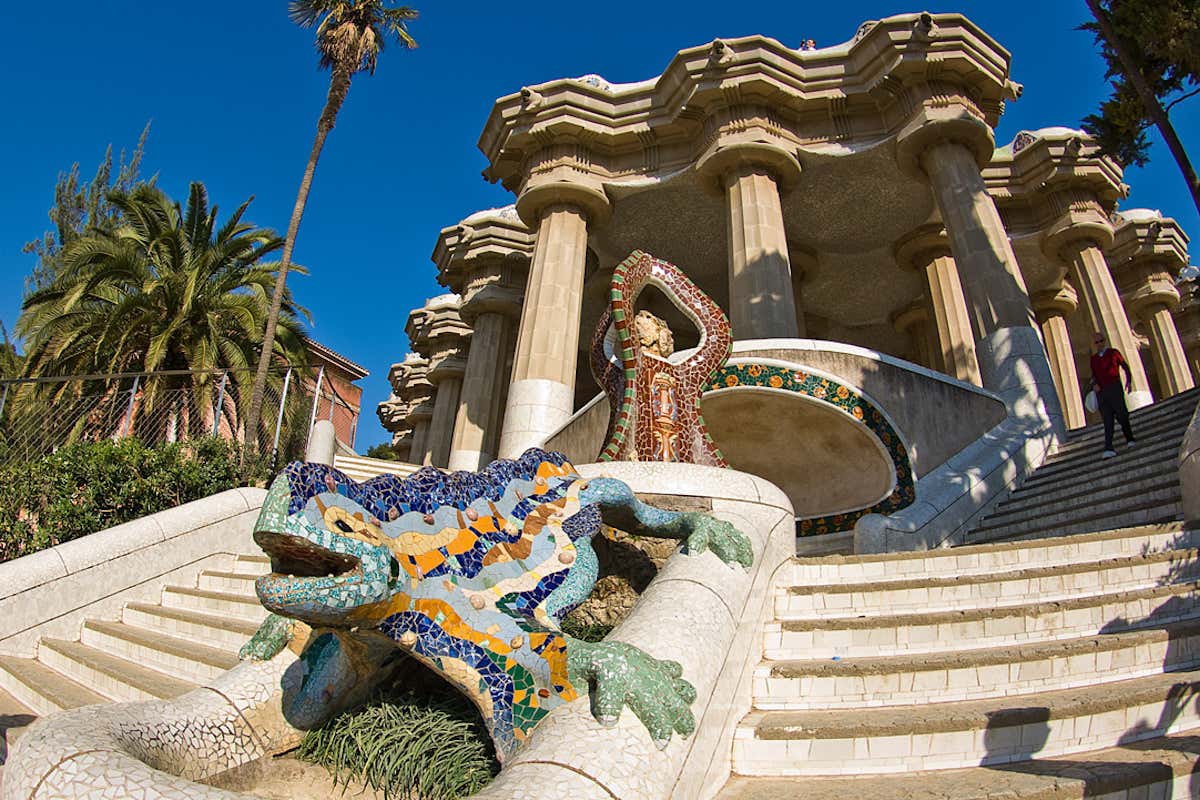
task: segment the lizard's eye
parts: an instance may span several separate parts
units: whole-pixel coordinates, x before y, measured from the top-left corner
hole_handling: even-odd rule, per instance
[[[354,533],[354,528],[343,519],[337,519],[334,524],[339,530],[345,533]]]

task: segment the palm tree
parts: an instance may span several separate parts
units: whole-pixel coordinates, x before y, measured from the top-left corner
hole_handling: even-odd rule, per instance
[[[268,317],[247,419],[246,443],[249,448],[258,445],[250,436],[260,416],[277,322],[298,230],[306,204],[316,166],[326,139],[346,98],[353,76],[360,72],[374,73],[378,58],[388,39],[395,38],[408,50],[417,47],[405,24],[419,15],[416,10],[406,6],[391,6],[391,0],[290,0],[289,15],[293,22],[304,28],[316,27],[316,41],[320,68],[332,71],[326,100],[317,125],[316,135],[299,189],[286,235],[270,313]]]
[[[73,242],[63,253],[62,268],[53,283],[27,297],[15,330],[25,339],[27,377],[98,373],[188,371],[193,374],[147,379],[139,403],[146,413],[159,407],[158,421],[189,434],[204,432],[212,423],[216,370],[229,370],[223,414],[234,429],[248,398],[243,390],[261,342],[260,334],[267,317],[278,266],[263,259],[283,246],[275,232],[242,221],[251,199],[245,202],[218,228],[218,207],[210,206],[204,185],[192,182],[186,210],[155,186],[145,185],[109,195],[123,222],[115,230],[94,232]],[[280,333],[271,350],[280,361],[303,363],[305,354],[298,317],[308,313],[281,294]],[[78,384],[59,383],[42,390],[60,393],[78,390]]]

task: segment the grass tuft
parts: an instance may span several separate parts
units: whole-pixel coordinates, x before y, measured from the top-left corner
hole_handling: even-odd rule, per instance
[[[325,767],[333,774],[335,783],[363,782],[387,797],[405,800],[453,800],[473,794],[488,784],[500,770],[477,710],[463,696],[446,692],[426,693],[407,692],[379,698],[306,733],[297,754],[303,760]]]

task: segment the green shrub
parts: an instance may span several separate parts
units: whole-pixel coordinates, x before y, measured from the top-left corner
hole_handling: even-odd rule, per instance
[[[300,759],[326,767],[338,782],[362,781],[388,798],[408,800],[450,800],[471,795],[488,784],[499,770],[490,742],[477,711],[463,696],[448,691],[409,691],[381,697],[357,709],[342,714],[322,726],[306,733],[297,754]]]
[[[136,439],[71,444],[44,458],[0,467],[0,561],[12,559],[162,510],[244,484],[237,445],[225,440],[208,437],[150,448]]]

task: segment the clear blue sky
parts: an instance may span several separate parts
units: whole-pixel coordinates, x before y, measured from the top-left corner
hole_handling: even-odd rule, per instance
[[[617,83],[657,76],[677,50],[725,37],[764,33],[794,47],[810,36],[823,46],[848,40],[863,20],[922,9],[889,2],[813,3],[608,2],[600,6],[571,3],[516,5],[474,2],[419,5],[422,16],[410,26],[421,48],[408,53],[395,46],[383,54],[376,76],[357,78],[320,162],[295,255],[312,273],[291,282],[298,299],[314,313],[314,337],[368,367],[358,449],[389,438],[374,416],[374,406],[388,395],[386,372],[409,348],[403,327],[409,309],[440,290],[429,258],[439,230],[474,211],[511,202],[509,193],[480,179],[485,162],[475,145],[494,99],[532,83],[595,72]],[[311,33],[290,25],[284,0],[217,0],[190,4],[144,0],[62,0],[54,3],[16,3],[5,6],[7,41],[0,54],[7,122],[0,127],[0,151],[6,155],[0,194],[0,320],[10,327],[17,317],[23,280],[34,262],[20,247],[46,229],[56,175],[77,160],[88,178],[109,143],[130,148],[147,119],[154,121],[143,167],[173,196],[184,197],[189,180],[204,180],[214,201],[227,211],[252,194],[251,220],[284,231],[327,86],[327,75],[316,70]],[[965,0],[930,10],[962,11],[1013,53],[1012,77],[1025,85],[1025,94],[1004,115],[996,139],[1007,143],[1019,129],[1077,124],[1105,94],[1102,63],[1088,35],[1074,28],[1088,16],[1083,0],[1026,5]],[[1126,173],[1134,192],[1123,207],[1148,206],[1173,216],[1193,235],[1200,232],[1197,214],[1172,159],[1156,137],[1151,167]],[[1184,142],[1200,158],[1199,98],[1176,107],[1173,117]]]

